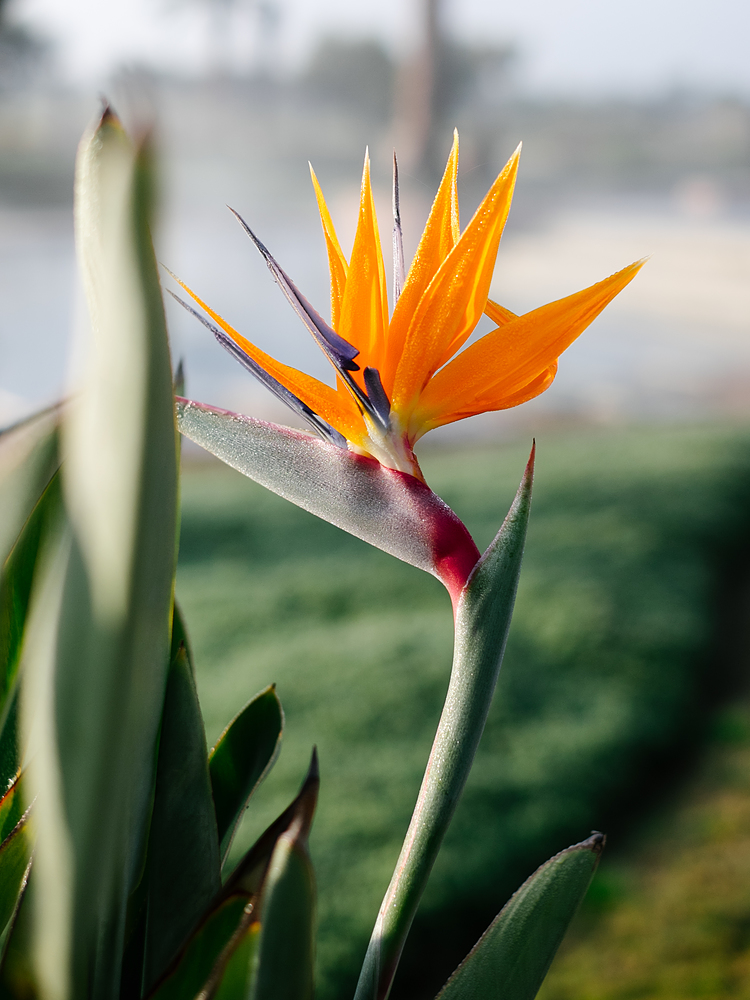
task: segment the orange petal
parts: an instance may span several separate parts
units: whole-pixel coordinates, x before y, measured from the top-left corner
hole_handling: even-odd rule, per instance
[[[472,401],[463,401],[456,410],[435,413],[428,419],[422,415],[419,406],[413,415],[412,426],[414,430],[410,432],[409,439],[412,446],[424,433],[437,427],[482,413],[515,407],[543,393],[553,382],[558,370],[558,362],[556,361],[514,394],[502,396],[490,394],[476,398]]]
[[[499,326],[502,326],[509,322],[518,318],[516,314],[497,303],[492,300],[488,299],[484,311],[489,318]]]
[[[519,147],[492,186],[456,245],[442,264],[420,300],[410,324],[394,383],[392,398],[392,408],[407,417],[433,373],[448,361],[469,336],[485,309],[499,242],[510,207],[520,152]]]
[[[240,348],[266,371],[350,441],[360,444],[367,438],[367,432],[361,414],[348,393],[340,393],[330,386],[309,375],[275,360],[242,336],[204,302],[183,282],[175,278],[181,286],[193,299]]]
[[[460,235],[458,207],[457,183],[459,148],[457,129],[444,174],[398,302],[395,305],[389,331],[386,357],[381,376],[386,393],[390,393],[399,359],[401,355],[409,324],[421,297],[440,266],[458,241]]]
[[[326,243],[329,265],[331,288],[331,327],[338,332],[341,304],[343,298],[348,272],[348,265],[338,240],[328,208],[313,168],[309,165]]]
[[[365,157],[358,224],[351,256],[345,290],[342,301],[338,333],[360,351],[362,369],[366,366],[380,367],[388,319],[388,307],[385,272],[370,179],[369,152]],[[361,373],[356,375],[361,381]]]
[[[492,402],[486,409],[505,408],[514,396],[550,366],[554,361],[586,328],[612,299],[631,281],[645,261],[638,261],[597,284],[570,296],[545,305],[514,320],[488,334],[469,347],[438,372],[423,392],[418,405],[419,418],[432,426],[438,426],[440,414],[458,413],[467,402],[479,399]]]

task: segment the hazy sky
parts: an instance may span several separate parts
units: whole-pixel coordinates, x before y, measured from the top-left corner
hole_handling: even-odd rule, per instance
[[[595,95],[605,92],[637,93],[679,85],[701,86],[750,94],[750,4],[745,0],[582,0],[526,0],[514,3],[491,0],[443,0],[444,22],[454,33],[472,40],[513,40],[524,57],[519,67],[519,82],[527,89]],[[189,72],[202,72],[210,58],[207,0],[16,0],[18,15],[60,43],[60,60],[68,75],[89,81],[101,80],[121,63],[140,61]],[[406,48],[413,39],[417,0],[236,0],[237,11],[231,32],[237,65],[246,65],[258,50],[258,4],[277,9],[275,36],[266,36],[261,49],[275,52],[286,68],[300,63],[322,35],[377,35],[393,49]]]

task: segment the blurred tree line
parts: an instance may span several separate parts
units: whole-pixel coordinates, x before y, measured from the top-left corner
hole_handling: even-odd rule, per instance
[[[361,151],[369,144],[375,182],[388,187],[392,148],[398,149],[404,184],[415,183],[430,191],[443,167],[454,126],[461,132],[462,196],[467,213],[520,139],[524,139],[523,191],[518,191],[513,217],[535,219],[564,197],[635,193],[671,197],[680,184],[695,177],[720,191],[719,201],[729,206],[750,202],[750,102],[739,97],[677,90],[644,98],[597,98],[588,101],[524,95],[516,86],[516,68],[522,56],[511,44],[470,45],[451,36],[441,25],[437,0],[419,0],[422,30],[411,52],[398,57],[376,39],[323,38],[306,65],[294,74],[281,71],[278,46],[279,10],[273,0],[188,0],[214,9],[218,35],[210,43],[217,49],[230,10],[255,18],[260,51],[238,68],[227,59],[218,60],[207,74],[197,77],[192,65],[183,76],[144,66],[113,77],[103,88],[121,108],[132,84],[148,93],[165,155],[179,170],[210,159],[223,171],[240,164],[268,189],[269,200],[286,205],[291,180],[309,157],[327,180],[351,182],[361,167]],[[22,26],[12,11],[13,0],[0,0],[0,84],[5,94],[0,106],[0,202],[68,200],[75,143],[93,108],[92,87],[75,90],[54,77],[53,49]]]

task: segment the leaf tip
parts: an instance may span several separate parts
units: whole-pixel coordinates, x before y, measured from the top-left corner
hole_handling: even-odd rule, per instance
[[[591,836],[581,844],[589,849],[599,857],[600,857],[606,844],[606,835],[599,831],[592,831]]]
[[[532,438],[532,446],[525,470],[525,478],[532,482],[535,467],[536,445],[536,439]]]
[[[121,120],[113,108],[108,98],[104,95],[100,95],[101,104],[102,106],[100,115],[94,131],[97,132],[103,128],[110,127],[124,134],[124,128]]]
[[[305,782],[306,784],[320,781],[319,761],[317,749],[315,744],[312,749],[311,760]]]

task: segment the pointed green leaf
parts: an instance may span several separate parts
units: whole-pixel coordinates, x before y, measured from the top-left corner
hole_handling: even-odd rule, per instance
[[[172,625],[170,655],[170,663],[176,658],[181,646],[185,649],[188,662],[194,674],[194,662],[190,643],[181,610],[176,600],[173,604],[172,617]]]
[[[315,914],[315,882],[307,845],[317,799],[319,780],[317,753],[313,750],[311,764],[299,795],[251,849],[235,871],[227,886],[248,888],[257,898],[248,922],[260,926],[257,938],[250,942],[239,933],[232,947],[246,947],[249,960],[245,996],[255,1000],[309,1000],[313,993]],[[221,983],[234,951],[214,973],[214,982]],[[236,974],[236,966],[232,966],[231,976]]]
[[[360,456],[302,432],[182,399],[177,399],[177,419],[180,432],[245,475],[297,505],[406,562],[443,579],[443,568],[454,560],[468,571],[479,553],[465,526],[450,508],[424,484],[411,475],[387,469],[374,460]]]
[[[228,893],[242,891],[252,895],[259,892],[274,850],[279,837],[291,829],[300,829],[299,837],[308,838],[316,806],[320,782],[317,751],[313,749],[310,766],[299,793],[290,805],[261,835],[240,861],[225,883],[224,892]]]
[[[17,774],[20,765],[18,735],[18,670],[34,576],[43,541],[47,533],[61,515],[62,501],[59,476],[54,476],[36,504],[21,533],[0,571],[0,788],[5,788]]]
[[[315,882],[305,836],[301,836],[299,828],[293,829],[279,837],[262,890],[259,916],[261,927],[257,947],[257,962],[252,989],[253,1000],[311,1000],[313,993],[315,915]]]
[[[205,734],[194,679],[185,648],[181,643],[172,662],[167,684],[159,747],[155,795],[148,845],[147,880],[148,891],[144,973],[144,982],[147,989],[161,976],[189,936],[221,887],[218,838],[209,777]]]
[[[117,995],[127,899],[141,873],[153,787],[157,740],[167,672],[176,541],[177,459],[171,369],[161,297],[148,224],[150,200],[147,150],[134,148],[109,110],[80,146],[76,177],[76,237],[92,325],[82,383],[67,409],[63,437],[66,459],[63,475],[64,496],[72,528],[57,634],[53,636],[55,687],[43,697],[54,697],[54,719],[45,719],[58,739],[33,770],[34,793],[61,779],[62,806],[54,823],[50,814],[38,815],[39,858],[48,839],[73,854],[68,876],[55,877],[63,866],[52,862],[34,891],[35,919],[35,956],[60,954],[53,964],[56,978],[45,987],[57,996],[67,995],[66,968],[72,967],[72,996],[86,996],[91,987],[99,998]],[[35,727],[32,704],[28,705],[28,732]],[[45,916],[61,910],[68,914],[64,922]],[[67,945],[60,927],[72,928],[72,941]]]
[[[41,995],[52,1000],[65,1000],[69,997],[71,910],[71,850],[63,800],[55,716],[57,643],[61,604],[70,554],[70,536],[66,519],[61,515],[56,524],[46,533],[34,581],[20,668],[23,683],[21,687],[20,715],[28,762],[24,781],[34,802],[34,825],[37,837],[34,857],[35,891],[27,891],[9,947],[9,978],[25,982],[29,977],[39,984],[30,996]]]
[[[605,841],[603,834],[595,833],[588,839],[561,852],[539,868],[512,897],[438,995],[439,1000],[534,1000],[567,928],[586,892],[597,866]]]
[[[55,476],[35,506],[0,572],[0,670],[0,705],[4,703],[15,680],[35,569],[42,539],[50,518],[54,516],[61,502],[59,476]]]
[[[4,562],[24,525],[59,464],[58,443],[59,408],[54,408],[32,417],[0,433],[0,565]]]
[[[241,981],[245,971],[251,977],[255,975],[256,961],[251,962],[249,970],[243,970],[241,954],[234,963],[235,950],[242,949],[249,959],[247,932],[263,911],[266,878],[272,866],[276,848],[283,836],[291,837],[294,845],[305,844],[314,812],[319,784],[317,758],[314,752],[310,768],[297,797],[249,850],[220,892],[211,909],[171,967],[149,996],[149,1000],[180,1000],[201,995],[202,1000],[212,1000],[225,981],[225,975],[229,976],[224,993],[228,997],[229,982]]]
[[[387,996],[420,899],[441,844],[468,777],[487,718],[504,653],[518,585],[530,509],[534,459],[533,449],[521,485],[499,532],[476,565],[463,590],[456,609],[454,655],[449,688],[419,795],[396,867],[376,920],[354,1000],[380,1000]]]
[[[5,839],[0,847],[0,934],[4,931],[14,913],[27,878],[32,846],[27,816],[24,816]]]
[[[279,750],[283,725],[283,711],[274,686],[270,686],[250,701],[230,723],[221,735],[209,758],[210,776],[221,848],[222,862],[226,859],[235,832],[250,797],[274,763]]]

